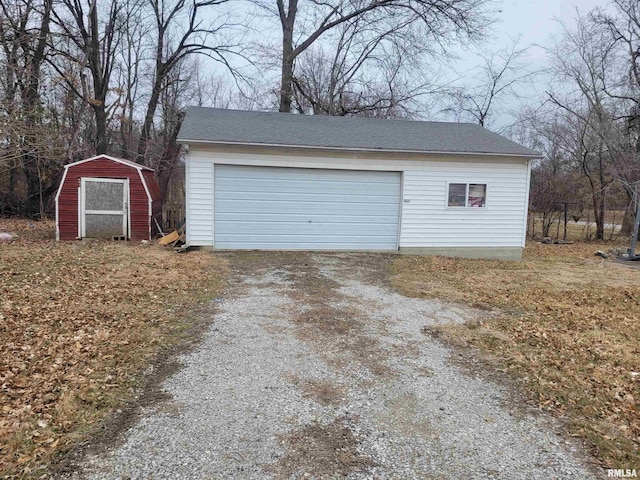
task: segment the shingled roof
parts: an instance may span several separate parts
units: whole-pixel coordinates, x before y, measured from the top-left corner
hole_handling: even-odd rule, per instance
[[[487,154],[533,158],[541,157],[539,153],[475,124],[467,123],[437,122],[309,115],[219,109],[199,107],[189,107],[178,136],[178,142],[189,144],[251,145],[369,151],[465,154]]]

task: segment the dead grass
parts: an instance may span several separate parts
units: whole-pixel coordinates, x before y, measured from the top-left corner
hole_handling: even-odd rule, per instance
[[[72,242],[58,243],[53,240],[55,226],[51,223],[0,219],[0,231],[16,232],[20,238],[11,244],[0,244],[0,473],[3,478],[21,478],[39,475],[50,461],[87,434],[96,423],[125,399],[131,398],[141,371],[164,347],[179,341],[192,320],[191,313],[199,301],[216,296],[222,287],[227,264],[209,253],[197,252],[181,255],[153,246],[112,242]]]
[[[591,241],[595,239],[596,231],[596,226],[592,215],[588,223],[586,218],[580,219],[586,224],[577,223],[570,219],[567,224],[567,241]],[[626,240],[626,236],[620,234],[621,225],[623,214],[616,217],[612,215],[605,220],[604,236],[605,240]],[[557,239],[563,239],[564,235],[564,224],[562,218],[558,224],[557,220],[550,229],[549,234],[550,238]],[[543,229],[541,220],[536,217],[535,224],[535,236],[541,236]],[[528,225],[529,230],[528,234],[531,235],[532,222],[529,218]]]
[[[448,327],[440,332],[446,339],[459,345],[476,347],[489,355],[491,366],[510,372],[522,382],[532,399],[542,408],[567,417],[569,434],[585,439],[591,445],[597,458],[608,468],[637,468],[640,464],[640,393],[638,389],[640,366],[640,269],[629,268],[598,259],[592,255],[598,249],[605,250],[611,246],[591,244],[556,245],[531,244],[527,247],[523,262],[482,261],[436,257],[400,257],[394,262],[392,284],[406,295],[442,298],[487,309],[498,309],[496,314],[479,323]]]

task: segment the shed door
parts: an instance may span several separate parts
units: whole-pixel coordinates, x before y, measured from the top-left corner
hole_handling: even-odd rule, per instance
[[[215,207],[214,238],[215,248],[246,249],[312,249],[331,250],[342,249],[397,250],[398,243],[401,179],[400,172],[389,172],[218,165],[214,167],[214,197]]]
[[[128,238],[128,179],[81,178],[81,193],[80,197],[81,203],[81,238],[104,238],[123,237]]]

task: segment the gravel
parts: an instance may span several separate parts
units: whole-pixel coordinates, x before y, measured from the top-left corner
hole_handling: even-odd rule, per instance
[[[471,320],[477,312],[435,301],[405,298],[364,273],[359,255],[300,254],[303,263],[267,266],[243,273],[238,272],[199,348],[179,359],[184,367],[162,385],[173,400],[146,410],[140,422],[126,433],[119,447],[87,458],[72,478],[155,479],[235,478],[240,479],[283,478],[419,478],[538,479],[597,478],[576,443],[559,434],[558,425],[551,419],[511,408],[512,393],[451,361],[457,354],[421,331],[423,326]],[[350,331],[319,330],[306,316],[325,311],[344,314]],[[314,278],[313,288],[301,286],[310,278]]]

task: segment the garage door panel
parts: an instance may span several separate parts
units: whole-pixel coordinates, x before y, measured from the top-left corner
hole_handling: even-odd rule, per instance
[[[319,222],[349,224],[371,223],[373,220],[382,223],[395,225],[397,221],[397,216],[393,214],[383,215],[366,215],[340,214],[326,215],[322,213],[308,213],[277,212],[276,211],[265,213],[248,213],[244,212],[216,213],[216,220],[220,222],[281,222],[282,214],[287,214],[290,222],[299,224],[306,222],[310,219],[314,222]]]
[[[293,181],[289,179],[275,180],[251,179],[233,179],[232,181],[226,180],[221,186],[221,191],[228,192],[231,194],[245,192],[262,192],[266,194],[275,192],[289,194],[310,194],[312,193],[340,195],[369,195],[373,185],[375,188],[376,195],[389,195],[396,196],[399,192],[399,186],[395,183],[382,182],[374,184],[359,182],[344,182],[310,181],[302,182],[298,180]]]
[[[389,194],[372,195],[371,193],[358,194],[356,193],[347,193],[317,192],[312,191],[308,192],[293,193],[287,192],[253,191],[247,189],[240,191],[235,191],[219,192],[225,194],[221,202],[224,206],[224,202],[247,201],[247,195],[254,195],[258,198],[253,201],[268,202],[295,202],[318,203],[318,198],[321,198],[323,204],[326,202],[345,205],[343,204],[362,203],[366,204],[379,203],[388,203],[389,200],[394,201],[397,195]]]
[[[272,179],[298,180],[304,182],[319,182],[323,181],[338,182],[344,182],[348,183],[364,179],[369,183],[395,183],[393,179],[393,175],[389,176],[389,173],[393,174],[398,172],[362,171],[364,170],[342,170],[315,168],[252,167],[241,165],[221,165],[219,164],[215,166],[215,175],[221,179],[255,179],[254,173],[247,173],[249,168],[259,173],[259,178],[267,180]],[[345,175],[345,172],[357,173],[357,180],[352,176]]]
[[[235,234],[249,235],[259,231],[261,235],[285,235],[294,237],[297,236],[319,235],[334,236],[334,233],[325,233],[328,231],[333,232],[335,228],[340,230],[340,235],[345,235],[352,236],[362,234],[363,224],[347,223],[321,223],[317,222],[311,223],[287,223],[265,222],[221,222],[220,226],[223,231],[232,229]],[[389,233],[389,227],[392,223],[384,223],[380,224],[366,223],[367,233],[370,236],[383,236]]]
[[[375,172],[363,171],[215,165],[215,244],[216,248],[265,249],[396,249],[399,222],[400,176],[399,172]]]
[[[389,215],[397,217],[398,206],[375,202],[377,203],[344,204],[328,202],[323,203],[313,202],[281,202],[251,201],[246,200],[233,203],[218,202],[216,205],[216,213],[228,214],[261,213],[315,215],[315,214],[338,215],[350,215],[354,218],[358,216],[376,216],[380,215],[387,216]],[[375,208],[375,212],[371,211]]]
[[[369,184],[382,185],[396,185],[396,182],[391,178],[378,178],[375,176],[385,172],[363,172],[366,173],[372,173],[372,175],[363,175],[356,179],[339,176],[347,170],[339,170],[337,175],[314,174],[270,176],[266,175],[259,178],[242,176],[223,176],[226,185],[230,185],[247,182],[258,184],[273,184],[284,183],[294,181],[296,185],[312,186],[314,185],[323,186],[335,184],[346,187],[356,185],[362,185],[361,181],[364,180]],[[278,167],[263,167],[266,168],[280,168]],[[327,172],[325,170],[317,172]],[[254,168],[262,168],[260,167],[251,167]]]
[[[395,241],[395,236],[390,236],[377,239],[373,239],[369,236],[356,236],[349,239],[345,239],[328,236],[321,237],[315,236],[301,236],[296,238],[297,243],[288,243],[290,236],[286,235],[274,235],[270,236],[258,235],[249,235],[240,240],[235,236],[231,236],[221,235],[220,239],[216,234],[216,241],[225,244],[233,243],[233,247],[216,247],[219,248],[277,250],[281,249],[294,250],[323,249],[329,250],[334,249],[351,249],[355,250],[362,249],[389,250],[389,243]],[[285,249],[283,243],[287,245]]]

